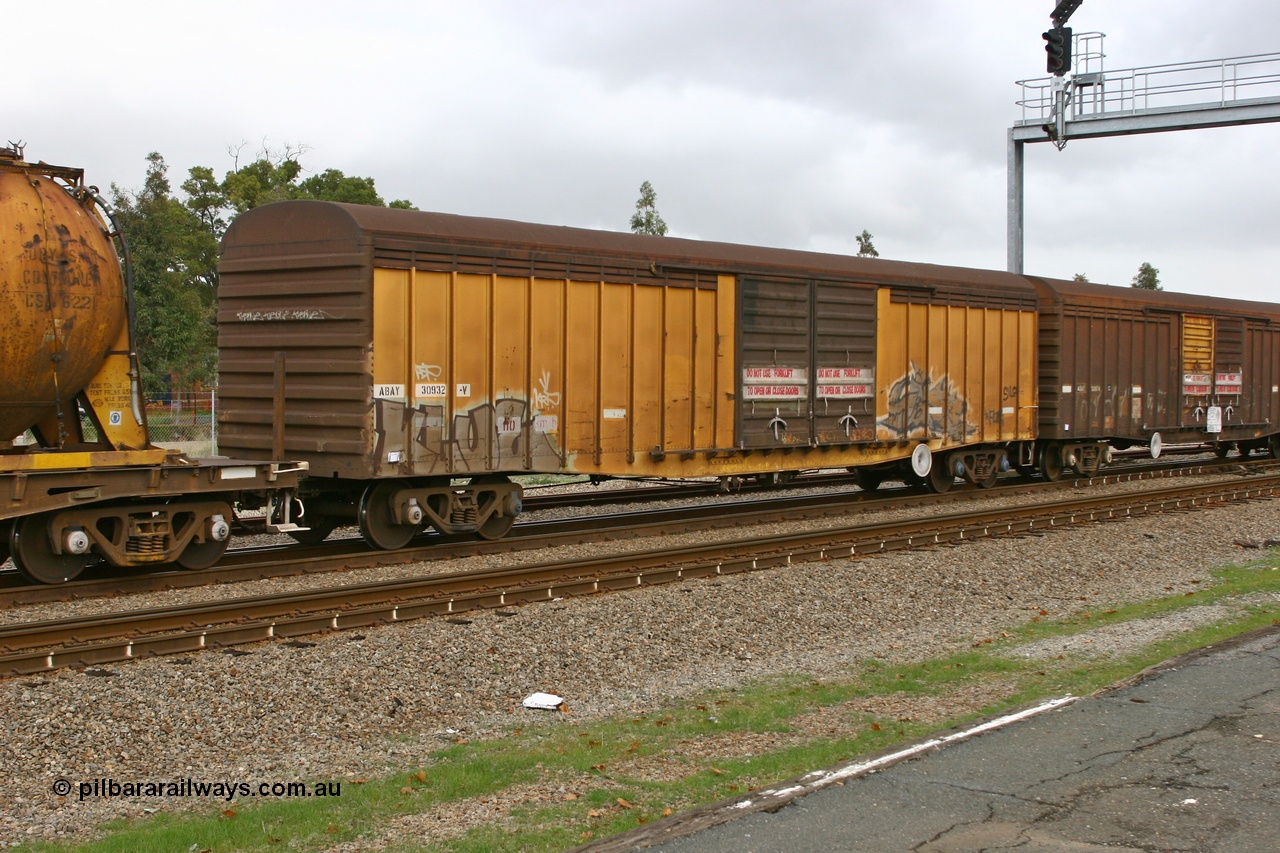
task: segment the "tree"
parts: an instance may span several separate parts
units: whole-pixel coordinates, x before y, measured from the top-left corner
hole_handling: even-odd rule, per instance
[[[1155,268],[1148,262],[1143,262],[1140,267],[1138,273],[1132,278],[1131,287],[1150,290],[1162,290],[1158,276],[1160,271]]]
[[[640,197],[636,203],[636,212],[632,216],[630,226],[633,233],[665,236],[669,228],[656,209],[656,193],[649,181],[645,180],[640,187]]]
[[[879,253],[875,248],[872,241],[873,235],[868,231],[864,229],[861,234],[856,236],[859,247],[857,257],[879,257]]]
[[[239,166],[239,148],[229,148],[234,168],[217,184],[212,179],[212,170],[204,166],[190,169],[190,179],[181,186],[188,195],[187,204],[220,240],[229,218],[260,205],[277,201],[307,199],[408,209],[417,209],[409,200],[395,199],[388,205],[378,193],[373,178],[345,175],[341,170],[329,169],[301,180],[304,169],[298,158],[307,150],[305,146],[286,146],[281,152],[263,148],[255,160],[244,166]]]
[[[219,182],[212,168],[196,165],[181,186],[185,199],[176,198],[167,175],[167,164],[159,153],[150,153],[143,189],[134,193],[112,185],[113,204],[132,254],[135,290],[135,343],[142,366],[145,393],[158,394],[171,387],[187,387],[212,380],[216,372],[216,306],[218,245],[233,216],[259,205],[275,201],[303,198],[384,206],[372,178],[350,177],[333,168],[300,180],[304,170],[298,159],[306,148],[289,146],[277,153],[264,148],[252,162],[240,167],[239,148],[228,149],[234,165]],[[390,206],[414,209],[408,200],[395,200]]]
[[[1072,281],[1079,282],[1087,283],[1090,281],[1085,274],[1077,273],[1073,275]]]
[[[321,173],[305,179],[298,184],[296,198],[314,199],[379,206],[385,206],[385,202],[378,194],[375,188],[373,179],[344,175],[340,170],[328,169]]]
[[[172,384],[185,388],[211,379],[215,370],[216,336],[213,325],[218,241],[202,217],[208,209],[192,210],[173,196],[163,156],[154,152],[147,156],[148,167],[142,190],[135,193],[112,186],[113,206],[123,234],[129,243],[133,272],[135,316],[135,346],[141,359],[144,390],[149,394],[161,393]]]

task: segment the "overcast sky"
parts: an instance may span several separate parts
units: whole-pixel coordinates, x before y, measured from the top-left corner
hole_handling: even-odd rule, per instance
[[[138,188],[151,150],[166,157],[175,187],[193,165],[231,169],[228,147],[242,145],[242,163],[262,147],[304,146],[304,167],[372,177],[384,199],[408,198],[420,209],[626,231],[642,180],[651,180],[672,235],[853,254],[856,234],[868,229],[882,257],[1000,269],[1006,266],[1006,131],[1019,117],[1017,80],[1045,77],[1043,39],[1055,0],[787,0],[541,0],[219,2],[59,0],[36,20],[28,3],[0,0],[7,19],[23,14],[6,44],[0,139],[25,141],[28,159],[84,167],[89,183]],[[1062,153],[1047,144],[1026,146],[1026,272],[1126,285],[1144,260],[1157,267],[1166,290],[1280,301],[1280,124],[1071,142]],[[1280,8],[1271,0],[1086,0],[1070,20],[1076,32],[1103,31],[1107,70],[1280,52]]]

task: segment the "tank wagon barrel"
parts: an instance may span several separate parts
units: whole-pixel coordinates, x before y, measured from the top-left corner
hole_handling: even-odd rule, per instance
[[[17,568],[34,581],[64,582],[99,560],[122,566],[174,562],[189,569],[212,566],[225,550],[236,503],[263,502],[272,510],[268,522],[288,529],[289,494],[306,466],[278,461],[191,460],[151,444],[140,388],[138,359],[133,347],[127,278],[116,251],[116,234],[95,189],[84,185],[82,170],[24,162],[18,149],[0,149],[0,313],[4,329],[0,344],[0,558],[11,556]]]

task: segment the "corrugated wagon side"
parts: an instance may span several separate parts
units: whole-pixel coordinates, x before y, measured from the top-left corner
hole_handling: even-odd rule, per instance
[[[254,458],[305,458],[312,463],[314,477],[367,480],[379,471],[368,450],[374,424],[368,398],[371,385],[372,295],[370,278],[373,260],[371,240],[341,207],[318,204],[275,205],[239,216],[224,240],[220,268],[218,329],[219,349],[220,446],[226,453]]]

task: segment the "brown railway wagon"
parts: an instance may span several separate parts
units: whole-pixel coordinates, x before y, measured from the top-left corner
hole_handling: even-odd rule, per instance
[[[1149,445],[1156,456],[1164,442],[1211,442],[1224,455],[1232,447],[1275,450],[1280,419],[1280,307],[1264,303],[1073,282],[1034,280],[1040,292],[1040,430],[1042,466],[1050,476],[1065,465],[1090,474],[1101,461],[1103,443],[1119,447]]]
[[[221,446],[231,454],[309,462],[310,524],[318,533],[345,517],[356,517],[375,544],[393,545],[427,522],[442,530],[502,535],[519,507],[519,491],[505,475],[554,471],[609,476],[784,478],[797,469],[862,466],[870,483],[897,466],[946,488],[956,476],[989,483],[1008,455],[1027,461],[1036,430],[1036,290],[1023,278],[1001,273],[321,202],[297,201],[259,207],[236,219],[223,241],[219,306]]]

